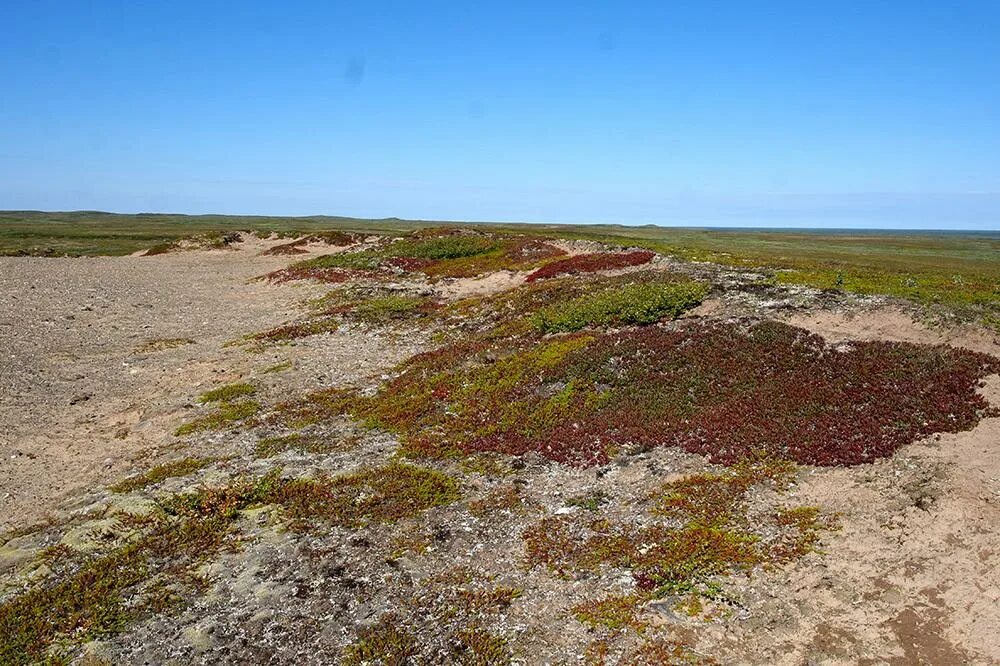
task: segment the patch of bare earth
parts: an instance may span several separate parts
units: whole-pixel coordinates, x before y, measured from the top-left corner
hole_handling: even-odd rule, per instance
[[[148,469],[161,455],[179,457],[173,431],[186,417],[196,395],[217,385],[246,378],[290,358],[290,351],[279,347],[255,356],[226,343],[293,318],[301,312],[299,301],[325,291],[310,283],[275,285],[252,278],[286,265],[290,258],[259,256],[262,250],[282,241],[262,241],[249,237],[231,249],[172,253],[148,257],[50,258],[0,258],[0,458],[0,531],[35,523],[57,507],[60,500],[117,480],[137,468]],[[358,337],[339,347],[311,351],[308,345],[295,350],[296,362],[311,373],[308,380],[318,385],[335,383],[348,373],[362,374],[402,358],[381,348],[373,338]],[[264,377],[276,387],[288,380],[278,373]],[[310,253],[328,253],[338,248],[309,246]]]

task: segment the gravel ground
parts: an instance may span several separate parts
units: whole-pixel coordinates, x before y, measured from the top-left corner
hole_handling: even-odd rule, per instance
[[[147,464],[161,446],[169,446],[171,428],[199,388],[243,375],[268,358],[250,357],[242,348],[223,348],[226,341],[285,322],[297,312],[296,302],[316,289],[307,285],[279,286],[247,280],[288,263],[288,258],[258,256],[264,245],[256,240],[243,243],[239,249],[202,252],[185,252],[146,257],[54,258],[0,258],[0,460],[0,531],[38,520],[66,494],[116,479],[138,459]],[[190,339],[178,347],[155,351],[157,340]]]

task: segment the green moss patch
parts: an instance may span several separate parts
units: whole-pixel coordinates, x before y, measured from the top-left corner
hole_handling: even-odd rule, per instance
[[[698,305],[709,291],[708,284],[691,281],[675,283],[636,283],[591,295],[583,296],[568,302],[551,305],[536,312],[531,318],[532,325],[542,333],[572,332],[586,327],[605,326],[643,325],[651,324],[666,318],[673,318]]]
[[[202,403],[221,402],[230,402],[237,398],[253,395],[256,391],[256,387],[248,383],[233,383],[213,389],[204,393],[198,398],[198,402]]]
[[[252,417],[261,410],[261,404],[255,401],[245,401],[232,403],[223,403],[219,405],[211,412],[182,425],[175,431],[175,435],[182,436],[204,431],[224,429]]]

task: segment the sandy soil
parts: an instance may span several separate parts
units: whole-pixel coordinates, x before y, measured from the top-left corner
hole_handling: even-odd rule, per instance
[[[287,264],[290,258],[259,256],[262,249],[274,244],[248,238],[238,249],[176,253],[147,257],[53,258],[0,258],[0,454],[0,531],[38,521],[63,498],[87,487],[117,479],[140,460],[146,467],[162,448],[173,446],[170,434],[195,396],[209,386],[243,377],[268,359],[248,356],[243,349],[224,347],[226,342],[281,323],[298,313],[297,301],[318,292],[314,285],[275,285],[250,279]],[[156,350],[168,340],[189,340],[180,346]]]

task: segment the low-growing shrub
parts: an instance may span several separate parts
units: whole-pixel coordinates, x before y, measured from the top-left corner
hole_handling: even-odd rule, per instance
[[[301,254],[308,252],[302,246],[314,243],[322,243],[335,246],[348,246],[357,242],[357,237],[350,233],[334,230],[303,236],[289,242],[276,245],[262,252],[262,256],[281,256]]]
[[[256,389],[252,384],[241,382],[226,385],[213,389],[202,394],[198,399],[199,403],[222,402],[227,402],[256,393]]]
[[[194,517],[217,516],[230,517],[242,509],[255,504],[274,504],[280,506],[294,528],[305,529],[324,523],[345,527],[358,527],[371,523],[389,523],[415,515],[429,508],[457,501],[460,495],[457,483],[453,478],[437,471],[397,462],[379,467],[365,468],[351,473],[334,476],[323,475],[313,478],[282,479],[275,473],[255,479],[239,479],[228,486],[204,489],[173,497],[167,508],[176,514]]]
[[[635,250],[637,251],[614,253],[597,253],[578,255],[551,262],[529,274],[525,280],[530,283],[539,280],[564,275],[587,273],[638,266],[648,263],[656,256],[654,252],[646,250]]]
[[[621,325],[623,318],[645,323],[654,318],[657,308],[662,308],[664,318],[673,308],[670,302],[673,298],[679,311],[686,298],[686,289],[691,289],[691,296],[709,288],[707,284],[692,281],[682,274],[663,271],[644,271],[614,276],[592,275],[546,280],[525,285],[483,298],[468,298],[446,306],[440,314],[450,324],[471,332],[487,332],[494,336],[505,337],[539,331],[547,332],[549,326],[575,327],[579,325]]]
[[[138,531],[107,553],[85,560],[77,566],[63,569],[25,591],[0,602],[0,664],[20,666],[43,661],[47,648],[59,639],[82,642],[124,630],[130,622],[162,608],[171,599],[149,593],[195,579],[190,573],[235,540],[235,519],[241,511],[256,505],[278,504],[293,527],[306,528],[318,521],[346,527],[393,522],[460,499],[456,480],[433,470],[395,463],[338,476],[309,479],[282,479],[276,471],[257,478],[237,478],[227,486],[205,488],[163,500],[163,511],[136,521]]]
[[[286,243],[278,244],[260,253],[263,256],[283,256],[303,254],[309,252],[301,247],[309,242],[307,238],[301,238]]]
[[[581,297],[565,303],[554,304],[538,311],[530,318],[534,327],[543,333],[567,332],[576,331],[589,326],[620,326],[634,324],[645,325],[654,323],[663,319],[676,317],[700,303],[710,288],[704,283],[693,282],[663,283],[641,282]]]
[[[753,463],[745,463],[719,473],[696,474],[664,485],[650,494],[653,522],[635,515],[634,510],[617,520],[593,516],[583,512],[550,516],[535,523],[522,533],[528,562],[569,576],[606,567],[629,571],[636,584],[636,593],[587,601],[572,609],[579,620],[593,626],[616,630],[627,627],[643,633],[648,625],[641,616],[643,605],[651,599],[668,598],[691,614],[701,613],[701,599],[726,600],[719,578],[739,572],[749,574],[758,566],[777,566],[808,553],[819,539],[820,533],[836,525],[813,508],[800,507],[771,512],[759,509],[750,512],[749,495],[765,488],[781,492],[786,490],[795,470],[788,462],[763,459]],[[801,544],[802,548],[790,549],[788,544]]]
[[[601,464],[617,453],[673,445],[719,462],[735,463],[759,451],[805,463],[821,465],[857,464],[893,454],[897,448],[925,434],[967,430],[988,412],[988,403],[976,391],[979,380],[1000,369],[1000,359],[962,350],[902,343],[861,342],[848,349],[828,347],[820,337],[784,324],[766,322],[745,328],[735,324],[692,324],[672,331],[655,326],[609,333],[571,334],[540,340],[532,338],[463,341],[412,358],[374,397],[344,400],[338,405],[357,417],[400,434],[406,455],[441,457],[488,451],[519,455],[533,451],[558,461],[576,465]]]
[[[314,454],[323,454],[343,450],[352,443],[348,440],[339,440],[329,437],[323,437],[316,435],[304,435],[300,433],[293,433],[288,435],[271,437],[259,440],[255,448],[255,456],[259,458],[267,458],[275,456],[286,451],[292,450]]]
[[[383,323],[394,320],[426,317],[435,313],[440,307],[439,303],[429,296],[419,295],[396,289],[365,287],[367,288],[347,288],[335,290],[310,302],[311,307],[317,314],[331,316],[335,315],[368,323]]]
[[[364,273],[371,277],[396,272],[420,272],[432,277],[470,277],[498,270],[522,270],[536,267],[547,261],[565,254],[562,250],[540,239],[535,238],[464,230],[451,230],[434,234],[416,233],[398,240],[362,250],[325,255],[299,262],[287,268],[264,276],[273,281],[285,281],[293,279],[326,279],[330,281],[346,281],[351,274]]]
[[[331,284],[344,283],[356,278],[372,277],[371,272],[357,272],[344,269],[307,266],[296,264],[287,268],[276,270],[266,274],[260,278],[276,284],[302,280],[312,280]]]
[[[333,388],[311,392],[301,397],[286,401],[277,405],[264,421],[268,425],[285,427],[291,429],[297,429],[332,419],[339,418],[347,407],[355,402],[356,397],[352,391],[338,388]]]
[[[211,412],[182,425],[175,431],[175,435],[182,436],[202,431],[222,429],[249,418],[255,414],[261,409],[261,405],[255,401],[246,401],[233,403],[223,403]]]
[[[303,338],[334,332],[339,328],[341,323],[336,317],[325,316],[296,321],[281,325],[266,331],[249,335],[246,340],[257,343],[284,343]]]

